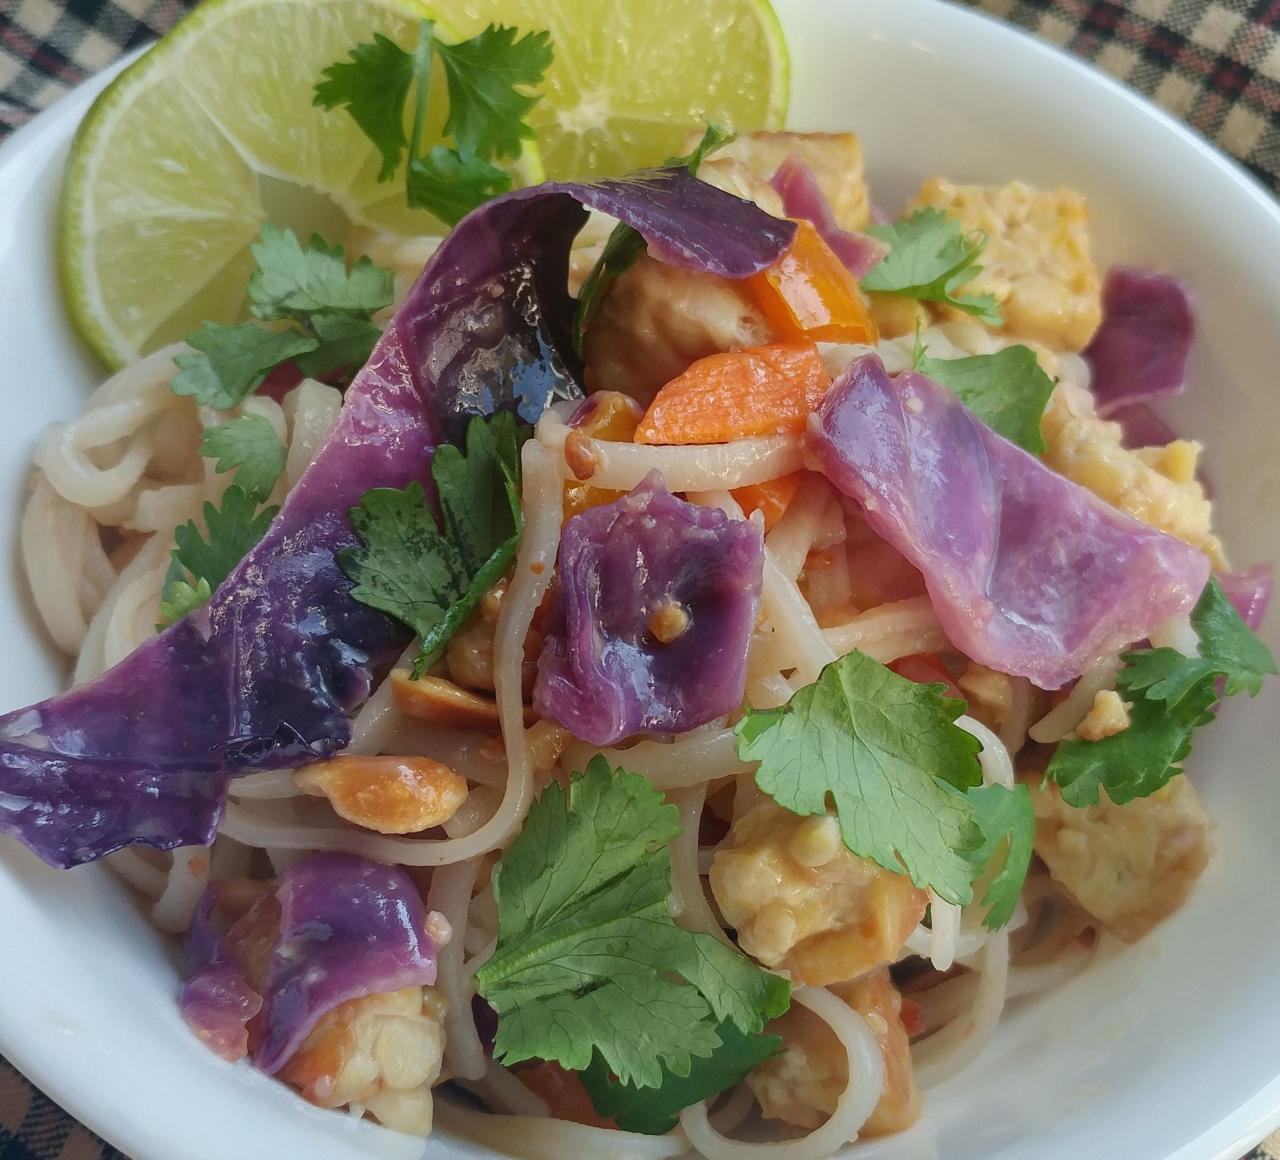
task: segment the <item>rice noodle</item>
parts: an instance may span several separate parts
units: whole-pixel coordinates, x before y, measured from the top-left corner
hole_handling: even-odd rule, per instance
[[[471,977],[464,969],[464,935],[467,929],[469,909],[480,867],[476,858],[439,868],[433,872],[427,896],[427,907],[443,915],[455,933],[453,938],[437,951],[437,986],[448,1004],[444,1018],[445,1040],[445,1056],[451,1073],[460,1078],[477,1080],[484,1076],[487,1068],[487,1059],[473,1019],[471,1004],[475,990]]]
[[[571,741],[561,756],[561,767],[568,771],[583,771],[592,757],[601,754],[612,765],[644,776],[657,789],[666,791],[694,786],[742,771],[750,766],[738,757],[736,736],[732,729],[720,727],[706,732],[697,732],[680,737],[669,743],[646,739],[626,748],[599,748],[578,740]]]
[[[475,1111],[449,1099],[437,1099],[436,1121],[452,1134],[501,1155],[514,1155],[530,1160],[565,1160],[569,1157],[608,1157],[612,1160],[662,1160],[688,1152],[689,1142],[679,1129],[661,1137],[587,1126],[570,1121],[532,1116],[497,1114]]]
[[[708,934],[729,946],[735,946],[725,934],[708,901],[700,878],[698,838],[701,817],[706,797],[706,783],[694,787],[669,793],[668,800],[678,807],[682,832],[670,844],[673,917],[685,928]]]
[[[823,629],[822,633],[829,647],[839,656],[857,649],[886,664],[905,656],[924,652],[944,650],[951,646],[927,597],[919,596],[880,605],[861,613],[845,623]]]
[[[884,1064],[880,1049],[863,1016],[825,988],[802,987],[793,993],[793,1001],[805,1007],[827,1023],[847,1053],[849,1082],[837,1100],[834,1112],[824,1124],[799,1139],[770,1143],[746,1143],[728,1139],[711,1126],[705,1100],[682,1111],[679,1123],[693,1146],[708,1160],[737,1160],[741,1157],[757,1157],[761,1160],[823,1160],[839,1151],[844,1144],[853,1140],[878,1103],[884,1087]]]
[[[228,791],[230,796],[250,800],[278,800],[299,796],[302,792],[297,786],[292,770],[287,769],[265,771],[246,775],[232,781]]]
[[[210,852],[206,847],[195,846],[175,849],[172,853],[172,861],[165,888],[152,907],[151,916],[153,923],[160,929],[168,933],[182,933],[189,927],[200,899],[209,881],[210,873]]]
[[[779,435],[715,445],[672,446],[643,445],[582,438],[580,444],[581,458],[594,461],[594,469],[586,481],[599,488],[623,491],[632,489],[654,469],[661,472],[666,487],[673,493],[731,488],[764,482],[800,470],[803,457],[800,437],[792,435]],[[570,431],[559,412],[552,408],[544,413],[537,426],[537,439],[551,454],[559,476],[577,479],[564,460],[564,446]]]
[[[1115,656],[1099,663],[1083,673],[1064,700],[1030,727],[1029,734],[1032,740],[1041,743],[1055,743],[1061,740],[1077,727],[1091,709],[1097,693],[1114,687],[1115,679],[1121,665],[1119,657]]]
[[[133,848],[125,848],[108,855],[102,860],[106,866],[132,887],[151,899],[159,898],[166,888],[168,881],[168,874],[148,860],[140,850]]]

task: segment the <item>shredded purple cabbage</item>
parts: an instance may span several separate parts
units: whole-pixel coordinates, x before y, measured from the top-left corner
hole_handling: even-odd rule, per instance
[[[923,573],[935,609],[951,642],[976,661],[1003,672],[1026,677],[1045,689],[1056,689],[1116,649],[1147,636],[1162,620],[1191,609],[1208,579],[1208,563],[1202,552],[1128,517],[989,430],[948,390],[911,371],[890,379],[878,357],[869,354],[849,365],[810,422],[810,441],[831,483],[863,505],[869,524]]]
[[[769,266],[790,244],[794,226],[695,179],[681,167],[594,185],[547,185],[518,191],[488,203],[464,219],[435,254],[349,391],[338,424],[261,542],[239,565],[206,606],[143,645],[102,678],[0,719],[0,831],[18,838],[52,865],[73,867],[135,842],[161,848],[210,842],[216,829],[228,780],[243,769],[296,766],[329,755],[347,744],[350,712],[367,697],[373,672],[404,647],[408,635],[400,625],[350,598],[350,583],[335,565],[334,553],[356,543],[347,514],[367,489],[425,482],[435,444],[459,436],[468,416],[507,408],[534,420],[549,399],[580,395],[569,332],[575,304],[566,290],[569,245],[591,206],[636,227],[660,259],[737,279]]]
[[[405,870],[348,854],[314,854],[286,868],[276,890],[281,909],[282,927],[268,966],[262,1014],[264,1035],[254,1051],[255,1066],[272,1075],[289,1060],[323,1014],[351,999],[436,982],[436,951],[420,896]]]
[[[811,169],[794,155],[787,158],[771,178],[771,184],[781,197],[785,213],[790,218],[803,218],[812,223],[827,244],[856,278],[861,279],[883,260],[889,251],[888,245],[869,235],[845,230],[837,224],[832,209]]]
[[[1092,387],[1101,416],[1110,417],[1117,410],[1183,391],[1186,379],[1186,365],[1195,329],[1193,308],[1184,287],[1173,277],[1119,265],[1110,269],[1103,288],[1103,321],[1084,354],[1092,369]]]
[[[189,1027],[219,1056],[231,1062],[244,1057],[248,1047],[248,1024],[262,1009],[262,997],[250,984],[241,965],[226,949],[222,934],[212,919],[217,899],[217,885],[206,890],[199,903],[183,947],[191,972],[182,985],[178,1006]]]
[[[747,649],[760,599],[764,545],[757,525],[672,497],[654,471],[625,497],[575,515],[564,526],[559,549],[559,595],[548,621],[534,692],[535,708],[586,741],[604,747],[636,733],[682,733],[739,708],[744,693]]]
[[[246,966],[228,945],[232,940],[218,932],[210,917],[217,897],[211,889],[202,900],[187,946],[193,970],[183,985],[179,1005],[185,1020],[211,1048],[228,1060],[244,1057],[249,1039],[247,1024],[261,1013],[252,1056],[255,1066],[272,1075],[291,1058],[323,1015],[349,1000],[435,982],[438,948],[431,930],[443,920],[425,913],[420,896],[405,870],[353,855],[320,853],[299,860],[283,872],[272,895],[260,900],[279,912],[279,923],[269,949],[265,979],[249,981]]]
[[[404,310],[406,345],[433,420],[448,440],[460,439],[467,417],[509,407],[527,422],[535,422],[548,402],[580,396],[581,367],[570,337],[575,305],[567,290],[570,245],[592,208],[620,220],[643,235],[651,255],[665,263],[734,279],[743,279],[771,265],[790,246],[795,226],[696,179],[682,166],[594,184],[550,183],[516,191],[479,207],[457,225],[428,264]]]
[[[1239,572],[1218,573],[1217,577],[1228,599],[1251,630],[1256,631],[1260,626],[1268,608],[1274,588],[1274,569],[1272,563],[1261,563]]]
[[[1111,409],[1106,417],[1122,426],[1124,446],[1134,448],[1166,445],[1177,438],[1175,431],[1145,403],[1134,403]]]

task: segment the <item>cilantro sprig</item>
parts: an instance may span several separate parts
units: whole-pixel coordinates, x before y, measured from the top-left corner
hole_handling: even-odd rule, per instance
[[[320,376],[365,363],[381,332],[371,317],[393,300],[393,276],[362,257],[348,268],[342,246],[329,244],[317,234],[304,249],[292,231],[267,223],[251,249],[256,265],[248,286],[249,308],[257,321],[228,326],[206,322],[185,340],[196,353],[175,356],[178,372],[171,383],[173,391],[217,410],[232,410],[257,390],[272,369],[292,360],[305,375]]]
[[[581,354],[586,327],[592,313],[609,288],[645,252],[646,244],[641,234],[630,226],[620,223],[613,228],[598,259],[582,285],[577,302],[574,324],[574,342],[576,351]],[[708,124],[699,143],[688,155],[667,159],[668,166],[682,165],[694,176],[707,156],[732,141],[736,134],[718,125]]]
[[[674,1128],[682,1109],[736,1086],[758,1065],[779,1054],[783,1048],[783,1038],[772,1035],[748,1035],[739,1030],[733,1022],[726,1020],[717,1025],[716,1032],[722,1042],[709,1056],[693,1058],[688,1075],[680,1077],[664,1067],[661,1083],[655,1088],[619,1083],[598,1051],[588,1067],[579,1074],[597,1112],[615,1122],[621,1130],[661,1136]]]
[[[1055,384],[1040,366],[1034,352],[1024,345],[1013,345],[995,353],[950,359],[937,359],[930,356],[917,339],[912,368],[951,390],[983,423],[1031,454],[1042,455],[1046,446],[1041,427],[1044,411]]]
[[[433,457],[432,471],[441,517],[438,523],[421,484],[415,482],[402,489],[378,488],[367,491],[349,516],[363,547],[346,549],[338,554],[338,564],[354,583],[352,598],[397,618],[421,637],[420,649],[412,671],[419,677],[508,567],[514,555],[522,525],[519,485],[519,449],[523,437],[512,414],[501,414],[473,419],[465,432],[465,451],[451,443],[440,446]]]
[[[286,464],[286,448],[267,419],[258,414],[243,414],[225,423],[209,428],[204,433],[199,449],[202,456],[215,460],[215,470],[220,473],[234,471],[234,485],[260,502],[264,502],[270,495]]]
[[[912,682],[857,650],[827,665],[814,683],[801,689],[781,708],[749,711],[736,728],[740,758],[759,763],[755,776],[758,787],[784,808],[802,816],[826,814],[833,805],[846,848],[961,906],[974,899],[973,885],[999,852],[1006,855],[983,900],[989,925],[1001,925],[1010,916],[1029,862],[1025,806],[1008,800],[1018,793],[998,786],[982,788],[977,739],[954,723],[965,703],[947,697],[945,685]]]
[[[613,769],[599,756],[564,787],[554,782],[535,800],[520,834],[504,852],[493,877],[499,929],[496,951],[475,976],[478,991],[499,1013],[494,1055],[508,1064],[534,1058],[554,1061],[573,1071],[596,1067],[595,1079],[640,1088],[661,1088],[674,1076],[703,1087],[703,1068],[695,1061],[711,1059],[726,1041],[719,1030],[726,1021],[750,1037],[789,1005],[790,985],[711,936],[678,928],[669,914],[670,858],[667,844],[680,833],[679,812],[640,776]]]
[[[965,294],[960,290],[982,270],[977,261],[986,246],[986,238],[979,233],[966,234],[960,223],[931,207],[926,207],[890,225],[870,227],[868,232],[890,246],[889,254],[860,281],[864,290],[898,294],[921,300],[950,305],[994,326],[1002,322],[996,298],[989,294]]]
[[[520,33],[514,28],[491,24],[473,38],[450,45],[438,36],[433,21],[421,21],[417,48],[410,53],[377,33],[372,43],[356,45],[347,59],[328,66],[314,89],[314,105],[327,109],[345,108],[382,157],[378,181],[393,181],[407,153],[404,181],[408,206],[427,210],[450,226],[489,198],[511,189],[512,176],[492,162],[520,157],[524,142],[535,136],[526,118],[539,99],[530,90],[540,84],[553,55],[549,32]],[[450,106],[443,130],[453,143],[422,152],[434,61],[438,57],[444,70]],[[405,134],[406,103],[412,101],[412,128]]]
[[[1246,626],[1215,579],[1209,582],[1190,617],[1199,640],[1199,657],[1188,657],[1171,647],[1134,650],[1123,655],[1124,666],[1117,676],[1116,690],[1130,707],[1128,728],[1095,742],[1069,737],[1058,744],[1045,775],[1059,786],[1064,800],[1075,807],[1096,805],[1103,788],[1116,805],[1156,792],[1183,770],[1181,764],[1191,751],[1194,730],[1214,719],[1221,694],[1228,696],[1243,691],[1255,696],[1260,690],[1265,676],[1277,673],[1275,661],[1266,646]]]
[[[220,505],[205,501],[202,511],[204,535],[192,520],[174,530],[175,547],[171,553],[171,562],[162,591],[159,628],[165,627],[204,604],[250,550],[263,538],[279,509],[275,507],[260,508],[258,497],[233,483],[224,493]]]

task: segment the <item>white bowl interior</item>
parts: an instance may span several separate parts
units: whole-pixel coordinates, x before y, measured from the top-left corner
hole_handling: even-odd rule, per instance
[[[1269,196],[1203,143],[1110,82],[996,23],[928,0],[776,0],[794,56],[794,126],[860,132],[877,203],[895,209],[924,176],[1073,186],[1090,194],[1098,259],[1159,266],[1186,277],[1200,306],[1192,392],[1168,412],[1182,432],[1205,440],[1222,532],[1239,565],[1280,557],[1280,457],[1268,452],[1280,419],[1273,378],[1280,361],[1280,275],[1275,264],[1280,218]],[[1140,945],[1107,959],[1055,994],[1013,1010],[978,1065],[929,1094],[926,1121],[877,1156],[958,1160],[1065,1160],[1084,1155],[1233,1159],[1273,1123],[1280,1103],[1280,998],[1272,980],[1280,939],[1280,895],[1264,887],[1280,875],[1272,818],[1280,815],[1274,744],[1280,697],[1275,681],[1258,703],[1231,703],[1197,747],[1191,767],[1217,825],[1218,855],[1186,907]],[[419,1156],[419,1142],[313,1109],[246,1067],[220,1063],[186,1032],[174,1009],[175,957],[108,875],[93,868],[60,874],[7,842],[0,847],[0,1048],[60,1102],[139,1160],[307,1155],[317,1160]],[[16,546],[19,503],[31,446],[46,422],[75,415],[98,374],[63,322],[52,264],[52,211],[65,146],[92,94],[84,89],[16,135],[0,154],[0,342],[9,369],[7,418],[0,430],[0,541]],[[17,567],[9,564],[13,598],[1,607],[0,708],[16,707],[53,692],[66,676],[35,627]],[[473,1149],[437,1136],[428,1156],[479,1156]],[[1266,636],[1278,644],[1275,615]]]

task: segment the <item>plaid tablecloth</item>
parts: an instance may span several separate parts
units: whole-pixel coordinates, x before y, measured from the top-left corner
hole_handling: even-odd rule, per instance
[[[1270,188],[1280,191],[1280,0],[960,0],[1024,28],[1087,59],[1177,115],[1239,159]],[[0,0],[0,138],[125,52],[168,30],[193,3],[183,0]],[[0,1160],[124,1160],[123,1155],[74,1121],[0,1058]],[[1250,1154],[1247,1160],[1280,1160],[1279,1131]]]

